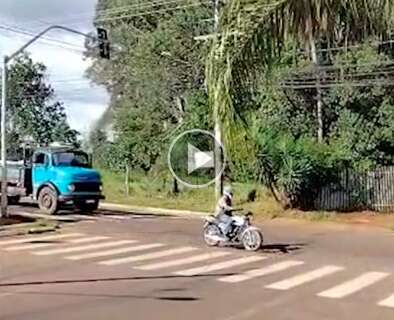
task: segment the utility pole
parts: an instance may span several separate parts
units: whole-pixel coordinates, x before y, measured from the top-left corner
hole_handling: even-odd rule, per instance
[[[1,117],[1,164],[2,168],[1,181],[1,210],[0,217],[5,217],[8,215],[7,208],[7,188],[8,184],[7,179],[7,152],[6,129],[7,96],[7,64],[14,58],[28,47],[39,39],[48,32],[55,29],[61,30],[83,36],[83,37],[98,41],[100,54],[101,58],[110,59],[110,47],[106,30],[102,28],[97,28],[98,37],[83,33],[77,30],[59,25],[52,25],[40,32],[20,48],[12,54],[8,56],[4,56],[2,74],[2,94]]]
[[[2,181],[1,186],[1,210],[0,217],[7,217],[7,172],[6,166],[7,168],[6,159],[6,112],[7,108],[6,107],[7,99],[6,95],[7,91],[7,59],[6,55],[3,60],[2,73],[2,92],[1,115],[1,160],[2,172],[1,177]]]
[[[222,171],[223,163],[222,164],[223,159],[222,148],[221,149],[222,143],[222,135],[219,115],[217,106],[214,106],[214,128],[215,146],[214,150],[215,168],[215,178],[216,176],[215,185],[215,193],[216,199],[220,198],[223,192],[223,175]],[[219,0],[214,0],[214,29],[213,33],[218,35],[219,19]]]

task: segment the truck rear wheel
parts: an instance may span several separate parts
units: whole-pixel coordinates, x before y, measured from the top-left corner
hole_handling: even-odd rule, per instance
[[[55,214],[58,210],[59,205],[58,203],[58,199],[56,191],[49,187],[44,187],[40,192],[38,198],[38,204],[41,211],[47,214]]]

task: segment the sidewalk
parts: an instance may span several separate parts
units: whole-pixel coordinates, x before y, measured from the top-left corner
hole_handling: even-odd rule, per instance
[[[116,210],[133,213],[148,214],[164,215],[197,217],[202,217],[206,216],[210,214],[209,212],[204,212],[185,210],[169,209],[149,207],[146,207],[127,205],[110,203],[102,202],[99,208],[102,210]]]

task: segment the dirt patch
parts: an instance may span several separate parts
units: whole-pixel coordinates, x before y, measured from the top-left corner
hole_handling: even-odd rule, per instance
[[[362,211],[364,212],[359,212],[342,214],[338,214],[335,219],[339,222],[360,225],[368,225],[382,227],[389,227],[394,225],[394,214],[387,214],[379,213],[368,211]]]
[[[34,222],[34,219],[29,218],[25,217],[13,216],[14,217],[4,218],[0,218],[0,226],[7,226],[16,224],[25,223]]]

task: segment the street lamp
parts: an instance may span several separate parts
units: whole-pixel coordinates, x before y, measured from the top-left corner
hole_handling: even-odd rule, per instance
[[[1,160],[2,169],[1,180],[1,211],[0,216],[7,216],[7,158],[6,131],[7,92],[7,66],[9,62],[44,35],[48,32],[55,29],[61,30],[79,35],[92,40],[98,43],[99,51],[101,58],[110,59],[110,45],[108,39],[108,35],[106,30],[102,28],[97,28],[97,37],[66,27],[58,25],[52,25],[47,28],[35,36],[24,45],[12,54],[3,58],[2,79],[2,94],[1,117]]]

